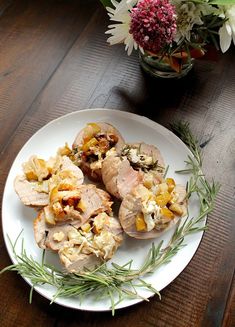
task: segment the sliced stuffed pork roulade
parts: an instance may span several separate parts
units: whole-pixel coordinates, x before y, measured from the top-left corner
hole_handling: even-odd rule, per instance
[[[69,272],[76,272],[81,271],[84,267],[89,268],[93,267],[98,264],[111,258],[121,243],[123,231],[120,224],[117,219],[112,216],[111,203],[109,194],[102,190],[100,190],[93,185],[83,185],[78,188],[69,192],[56,190],[50,197],[50,205],[43,208],[39,213],[34,222],[34,231],[35,239],[39,247],[52,250],[58,252],[61,261]]]
[[[121,135],[117,129],[110,124],[102,122],[96,123],[90,123],[84,128],[79,133],[76,138],[73,144],[73,148],[74,158],[75,162],[80,166],[82,170],[91,180],[96,181],[102,181],[101,170],[103,161],[108,153],[109,155],[113,151],[119,153],[121,148],[123,147],[124,141]]]
[[[77,229],[71,230],[68,234],[68,241],[64,242],[59,251],[59,256],[61,261],[69,272],[77,272],[82,270],[85,268],[93,268],[97,265],[112,258],[117,249],[120,245],[122,241],[122,234],[123,232],[119,222],[116,218],[109,216],[105,213],[101,213],[92,218],[84,225]]]
[[[164,161],[160,152],[155,146],[142,143],[136,143],[132,144],[125,144],[120,153],[114,153],[109,156],[107,156],[103,162],[102,169],[102,178],[107,191],[116,197],[122,199],[136,186],[149,176],[153,175],[155,179],[158,179],[160,184],[165,168]]]
[[[157,185],[147,187],[142,184],[140,184],[131,191],[123,200],[119,212],[119,220],[125,232],[130,236],[139,239],[150,239],[158,236],[175,224],[179,219],[187,214],[187,204],[185,187],[180,185],[175,185],[175,181],[171,178],[167,178],[165,181]]]
[[[95,187],[95,185],[81,185],[76,188],[72,189],[54,187],[50,193],[50,200],[49,205],[44,207],[39,213],[34,222],[34,231],[35,239],[39,246],[43,248],[49,248],[56,251],[60,248],[61,244],[66,240],[66,235],[65,230],[67,230],[71,227],[79,228],[80,226],[85,224],[90,218],[100,213],[105,213],[110,214],[112,211],[111,207],[112,203],[110,200],[110,195],[106,192]],[[65,235],[61,239],[61,232]],[[59,240],[57,239],[60,234]]]
[[[51,189],[56,185],[70,185],[71,187],[75,187],[82,184],[84,179],[83,174],[80,168],[75,165],[67,156],[61,156],[59,155],[46,161],[41,159],[34,155],[30,157],[28,161],[23,164],[23,174],[16,177],[14,181],[14,187],[16,192],[20,199],[25,205],[30,206],[37,207],[41,207],[45,206],[49,204],[49,194]]]

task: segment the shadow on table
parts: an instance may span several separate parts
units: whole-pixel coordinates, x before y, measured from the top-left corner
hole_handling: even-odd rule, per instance
[[[175,79],[169,80],[153,78],[142,71],[142,76],[141,81],[138,87],[130,93],[130,90],[119,87],[115,88],[114,92],[121,97],[123,102],[126,102],[128,107],[132,109],[134,113],[146,116],[154,120],[161,116],[168,115],[171,110],[175,110],[188,98],[194,95],[194,91],[195,89],[199,90],[203,85],[198,76],[198,74],[194,68],[187,76],[181,79]]]

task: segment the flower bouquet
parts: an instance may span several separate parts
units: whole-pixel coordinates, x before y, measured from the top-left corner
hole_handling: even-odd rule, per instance
[[[112,45],[119,43],[124,43],[129,56],[133,49],[139,49],[141,64],[144,70],[153,75],[158,77],[171,78],[178,78],[187,74],[191,69],[196,58],[202,57],[205,53],[209,44],[213,44],[217,50],[221,50],[223,53],[227,51],[233,41],[235,45],[235,0],[130,0],[101,0],[107,10],[111,21],[115,23],[108,26],[109,30],[105,34],[111,34],[107,41]]]

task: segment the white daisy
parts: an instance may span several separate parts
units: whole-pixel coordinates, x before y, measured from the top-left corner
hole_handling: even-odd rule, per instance
[[[175,40],[178,44],[181,40],[185,39],[189,41],[191,36],[191,31],[194,25],[201,25],[204,23],[203,22],[201,18],[203,15],[207,15],[213,13],[213,7],[208,4],[204,3],[203,4],[197,3],[195,3],[192,1],[172,0],[171,2],[175,5],[177,17],[177,32],[175,38]]]
[[[122,0],[119,2],[115,0],[111,0],[111,2],[114,8],[108,7],[106,7],[109,17],[114,16],[118,14],[126,13],[127,11],[132,9],[135,4],[139,1],[137,0]]]
[[[228,19],[219,30],[220,44],[221,49],[223,53],[227,51],[229,48],[231,44],[232,40],[235,45],[235,5],[231,5],[233,6],[223,7],[223,12],[220,16],[223,18],[227,18]]]
[[[119,24],[112,24],[108,26],[109,30],[104,33],[112,35],[106,41],[111,45],[119,43],[125,43],[125,51],[126,49],[129,56],[133,49],[137,49],[138,47],[137,43],[134,40],[132,36],[129,32],[131,19],[130,12],[133,7],[137,2],[137,0],[122,0],[120,3],[115,0],[110,0],[115,8],[107,8],[111,21],[115,21]]]

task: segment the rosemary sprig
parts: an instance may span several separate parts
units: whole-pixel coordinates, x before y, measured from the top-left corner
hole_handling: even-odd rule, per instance
[[[202,163],[200,150],[197,141],[190,131],[189,124],[180,122],[171,126],[177,134],[188,146],[195,157],[188,156],[186,162],[187,168],[178,173],[190,173],[191,176],[187,185],[187,197],[189,198],[195,192],[200,200],[200,211],[198,217],[182,219],[178,224],[168,244],[163,248],[163,241],[156,245],[153,243],[142,265],[139,269],[132,269],[132,260],[122,266],[112,262],[110,269],[105,263],[93,270],[86,270],[80,273],[70,274],[61,272],[54,268],[44,263],[43,259],[41,263],[36,262],[32,256],[27,255],[22,240],[21,252],[19,255],[16,248],[21,232],[14,243],[9,239],[16,262],[16,263],[4,268],[0,273],[1,274],[7,271],[15,271],[25,278],[29,279],[32,285],[30,293],[30,303],[32,300],[32,295],[34,287],[40,285],[47,284],[55,287],[56,291],[52,299],[51,303],[55,301],[58,297],[78,297],[82,303],[84,296],[94,295],[98,298],[109,298],[113,316],[114,315],[116,306],[126,298],[140,298],[149,301],[138,293],[139,288],[147,289],[156,294],[160,297],[159,292],[150,284],[145,281],[144,277],[149,274],[154,272],[159,267],[170,262],[173,256],[177,254],[182,247],[186,245],[184,242],[186,236],[201,231],[205,229],[204,219],[213,209],[216,196],[219,190],[219,185],[213,181],[210,184],[204,177],[201,170]]]
[[[179,122],[171,124],[170,125],[171,128],[176,135],[187,145],[194,156],[194,158],[196,161],[198,166],[201,168],[202,166],[201,150],[200,150],[197,139],[194,137],[190,129],[189,123],[188,122],[184,122],[180,121]]]
[[[190,129],[189,122],[181,122],[175,123],[170,125],[172,129],[190,149],[193,155],[194,156],[188,156],[187,160],[185,160],[186,165],[186,169],[175,171],[178,173],[184,173],[182,174],[190,173],[191,176],[187,184],[187,197],[189,198],[193,192],[198,195],[200,202],[202,208],[203,205],[203,211],[206,207],[205,202],[209,206],[214,203],[215,197],[219,190],[220,186],[219,184],[213,181],[211,184],[206,180],[202,172],[202,163],[201,150],[198,144],[198,142],[193,135]]]

